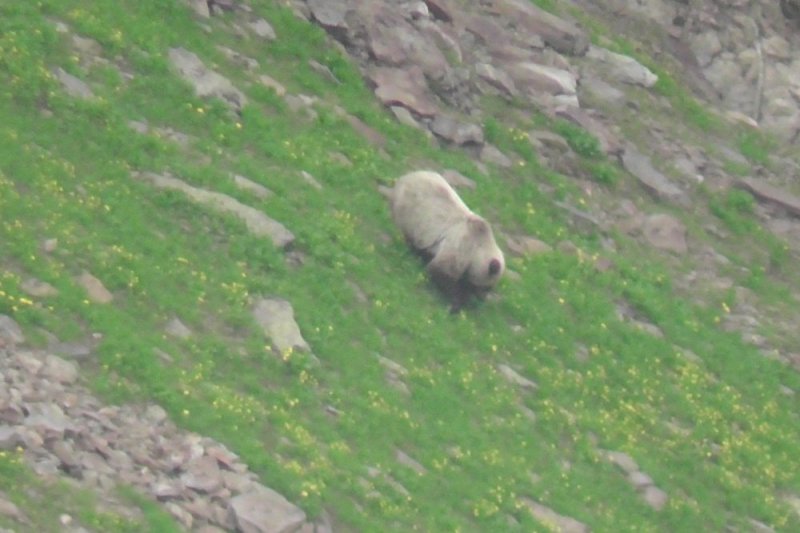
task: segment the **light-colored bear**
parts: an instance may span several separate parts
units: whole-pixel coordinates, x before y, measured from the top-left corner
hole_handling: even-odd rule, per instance
[[[404,235],[408,243],[428,261],[427,269],[433,279],[452,299],[452,310],[457,312],[472,294],[484,294],[497,284],[505,269],[504,255],[496,243],[489,222],[470,210],[444,178],[438,173],[424,170],[409,173],[398,179],[392,190],[386,193],[390,200],[393,219]]]

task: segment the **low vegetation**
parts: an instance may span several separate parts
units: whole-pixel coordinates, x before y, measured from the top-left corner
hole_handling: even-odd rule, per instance
[[[598,236],[575,233],[539,186],[546,179],[577,195],[567,178],[541,168],[529,141],[500,123],[487,124],[487,135],[527,164],[484,176],[463,153],[432,148],[420,132],[400,125],[375,102],[353,65],[324,43],[325,35],[271,0],[253,0],[252,8],[276,27],[277,41],[236,40],[226,16],[211,19],[208,34],[181,3],[46,0],[4,3],[0,13],[0,312],[15,317],[35,345],[45,346],[44,330],[65,341],[102,333],[94,365],[83,365],[94,389],[110,402],[155,400],[181,425],[220,440],[241,456],[264,481],[313,515],[326,508],[340,525],[363,531],[543,530],[520,499],[532,498],[603,531],[748,529],[751,517],[785,531],[800,529],[800,518],[782,496],[800,492],[800,431],[794,398],[779,393],[781,385],[800,391],[800,376],[720,327],[733,301],[694,304],[676,297],[669,273],[658,261],[624,253],[613,257],[614,268],[600,272],[594,262],[606,253]],[[462,171],[478,185],[462,195],[504,233],[532,235],[552,245],[569,239],[578,251],[509,258],[514,275],[502,280],[498,297],[452,316],[393,227],[377,188],[419,163]],[[223,192],[267,213],[294,231],[303,266],[293,268],[268,240],[252,236],[242,223],[195,205],[179,192],[162,191],[132,177],[132,171],[168,172],[196,186]],[[249,102],[238,117],[219,102],[201,99],[169,68],[167,49],[178,45],[195,52],[246,92]],[[274,354],[249,315],[253,297],[278,294],[292,302],[298,322],[318,361],[303,353]],[[259,71],[278,79],[289,90],[319,97],[316,119],[291,111],[272,89],[263,88],[221,54],[216,45],[231,46],[260,62]],[[626,451],[670,498],[662,512],[651,510],[620,471],[603,459],[603,450]],[[600,158],[594,137],[562,122],[554,127],[588,163],[598,181],[613,184],[625,178],[619,167]],[[727,225],[750,232],[752,200],[733,192],[711,207]],[[105,531],[162,530],[163,515],[148,515],[149,527],[86,511],[81,523]],[[71,51],[69,34],[56,31],[56,21],[101,44],[105,61],[91,63]],[[91,83],[96,98],[82,102],[66,95],[52,74],[58,66]],[[338,104],[389,139],[382,153],[329,109]],[[91,303],[74,279],[85,269],[100,279],[116,298],[108,305]],[[131,119],[186,133],[192,140],[186,149],[163,136],[132,132]],[[35,483],[26,468],[0,458],[0,485]],[[404,366],[408,395],[388,384],[378,354]],[[49,299],[31,298],[20,285],[29,276],[51,283],[60,293]],[[230,175],[240,173],[274,192],[264,200],[236,187]],[[176,315],[196,333],[185,341],[165,336],[164,324]],[[508,365],[539,385],[534,392],[505,381],[498,365]],[[657,336],[617,316],[622,303],[664,333]],[[342,83],[333,85],[306,65],[310,57],[328,67]],[[420,474],[395,460],[397,449],[415,458],[426,470]],[[15,501],[33,517],[43,504],[21,497]],[[323,186],[319,191],[299,177],[306,170]],[[58,239],[53,253],[41,252],[43,239]],[[55,485],[50,503],[71,491]]]

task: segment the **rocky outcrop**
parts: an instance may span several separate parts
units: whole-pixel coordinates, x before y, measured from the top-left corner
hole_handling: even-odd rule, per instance
[[[482,145],[483,137],[478,128],[467,119],[454,117],[454,111],[469,116],[477,113],[477,102],[481,94],[496,94],[506,98],[521,96],[533,107],[549,109],[559,105],[577,106],[577,72],[560,55],[583,56],[589,48],[588,36],[575,23],[547,12],[524,0],[493,0],[474,7],[454,6],[442,0],[412,3],[306,0],[309,19],[321,26],[357,59],[380,101],[394,110],[399,105],[412,115],[402,119],[428,128],[445,143]]]
[[[234,531],[264,533],[296,531],[304,527],[309,531],[330,531],[330,526],[306,524],[306,514],[279,493],[263,485],[240,458],[218,442],[178,428],[159,405],[105,405],[81,384],[80,369],[76,363],[46,352],[22,349],[16,345],[26,341],[19,327],[10,317],[0,315],[0,375],[4,376],[0,392],[0,449],[4,452],[20,449],[25,461],[38,475],[51,479],[66,476],[83,488],[107,494],[117,485],[131,486],[162,504],[183,528],[194,531]],[[0,493],[0,513],[23,524],[26,518],[5,503]]]
[[[581,6],[602,16],[609,12],[615,13],[614,19],[605,18],[613,24],[615,19],[629,25],[638,19],[642,24],[661,29],[662,39],[654,42],[658,47],[672,51],[677,60],[681,62],[700,93],[716,100],[726,109],[742,113],[785,140],[796,139],[800,130],[800,83],[796,74],[800,68],[800,35],[797,31],[797,18],[793,15],[796,4],[789,1],[770,2],[714,0],[706,2],[676,2],[672,0],[614,0],[603,4],[603,11],[597,11],[597,3],[584,0]],[[780,10],[790,5],[794,8]],[[650,32],[654,38],[658,32]]]

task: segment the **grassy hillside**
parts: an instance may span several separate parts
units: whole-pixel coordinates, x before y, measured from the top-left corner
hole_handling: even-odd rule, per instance
[[[463,153],[433,148],[419,131],[400,125],[376,103],[354,66],[326,41],[323,31],[299,20],[275,1],[252,0],[252,9],[271,23],[279,37],[272,43],[237,37],[227,16],[210,19],[210,33],[178,2],[46,0],[0,4],[0,312],[17,319],[34,345],[46,346],[46,330],[64,341],[103,334],[94,359],[81,365],[95,389],[110,402],[155,400],[181,425],[224,442],[271,486],[313,515],[326,508],[342,531],[463,531],[548,530],[529,513],[521,498],[531,498],[602,531],[718,531],[729,525],[749,530],[751,517],[783,531],[800,530],[800,517],[782,498],[800,492],[798,398],[781,394],[781,384],[800,392],[800,376],[719,327],[721,319],[734,303],[732,292],[699,305],[676,297],[670,271],[659,256],[616,234],[619,253],[604,252],[599,234],[576,233],[552,198],[586,201],[571,179],[541,167],[517,123],[512,130],[499,119],[489,131],[498,147],[517,152],[526,165],[484,176]],[[452,316],[393,227],[377,185],[416,167],[453,168],[475,180],[477,188],[462,195],[504,233],[530,234],[552,245],[570,239],[580,253],[553,252],[508,261],[513,272],[498,288],[499,297]],[[284,223],[295,235],[305,263],[296,268],[266,239],[252,236],[241,222],[193,204],[183,193],[159,190],[130,174],[133,170],[171,174],[195,186],[226,193]],[[238,117],[220,102],[198,98],[168,63],[168,48],[186,47],[233,81],[250,100]],[[288,299],[318,362],[303,353],[274,354],[250,315],[253,298],[272,294]],[[226,45],[260,62],[257,74],[268,74],[294,92],[319,97],[315,119],[293,111],[273,92],[226,58],[216,45]],[[604,459],[603,449],[626,452],[670,497],[660,513],[647,506],[619,469]],[[56,21],[101,44],[104,61],[89,63],[72,49],[69,34],[57,32]],[[51,72],[59,66],[89,83],[96,97],[86,101],[68,97]],[[108,305],[91,303],[75,279],[85,269],[101,280],[116,298]],[[331,109],[336,103],[387,137],[383,151],[373,146]],[[33,482],[8,453],[0,461],[0,485],[24,487]],[[156,134],[137,134],[127,124],[134,119],[192,136],[187,148]],[[388,384],[379,355],[403,365],[409,395]],[[30,276],[51,283],[60,293],[48,299],[31,298],[19,286]],[[621,301],[665,334],[658,337],[616,316]],[[264,200],[236,187],[230,175],[240,173],[275,193]],[[744,257],[767,257],[769,250],[752,231],[743,233]],[[186,341],[164,335],[164,325],[177,316],[196,333]],[[509,383],[497,369],[506,364],[539,385],[535,391]],[[624,189],[633,183],[614,163],[600,174]],[[735,221],[753,217],[734,200],[718,207]],[[333,84],[308,66],[308,58],[328,66],[342,84]],[[420,473],[395,460],[399,449],[425,467]],[[785,287],[765,278],[753,287],[774,295]],[[599,254],[613,259],[614,268],[600,273],[592,261]],[[42,252],[43,239],[59,241],[53,253]],[[299,173],[312,174],[323,188],[312,188]]]

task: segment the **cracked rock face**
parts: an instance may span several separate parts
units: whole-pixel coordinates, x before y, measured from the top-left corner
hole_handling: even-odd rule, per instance
[[[614,0],[605,4],[604,9],[613,11],[620,20],[633,21],[640,20],[660,27],[670,35],[669,42],[674,46],[675,56],[689,71],[695,71],[697,81],[710,89],[706,94],[712,93],[726,109],[742,113],[784,140],[793,141],[800,132],[800,79],[796,74],[800,69],[800,35],[797,31],[800,11],[794,1],[769,2],[713,0],[708,2],[676,2],[672,0]],[[592,10],[592,3],[584,0],[580,3]]]

